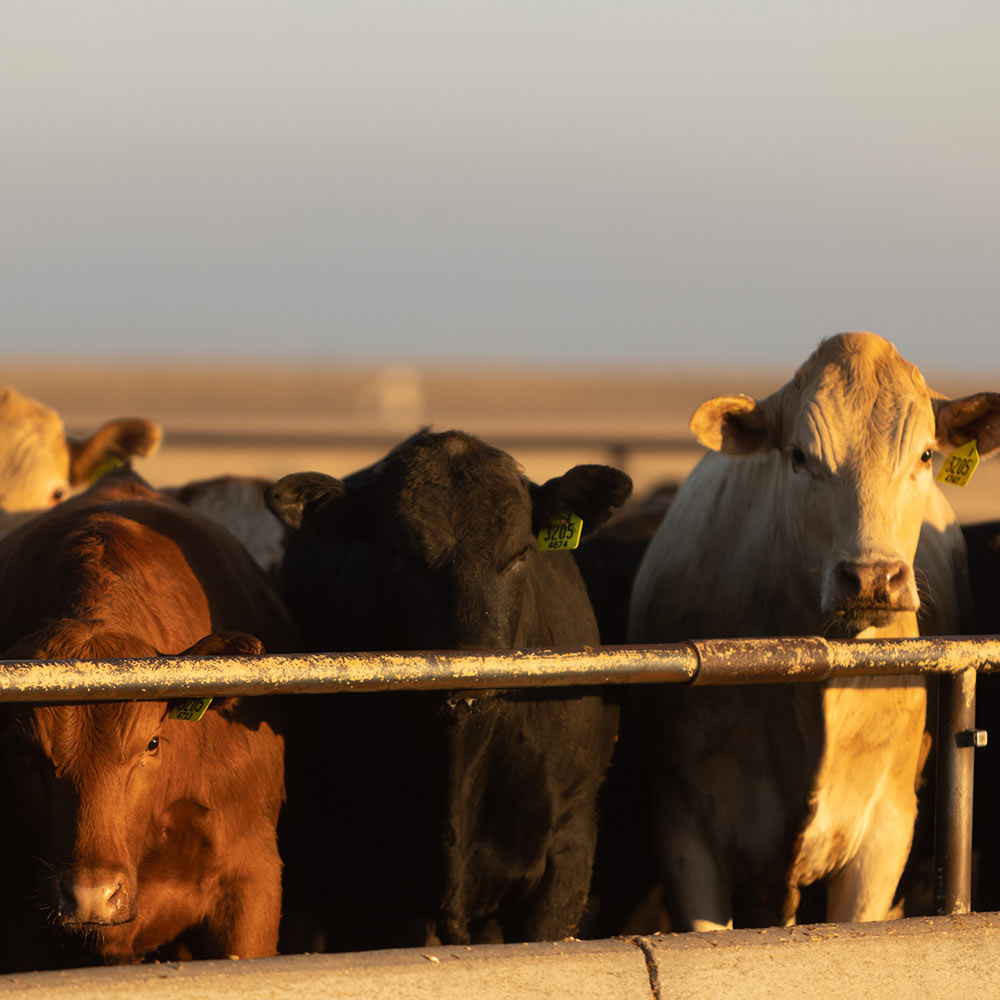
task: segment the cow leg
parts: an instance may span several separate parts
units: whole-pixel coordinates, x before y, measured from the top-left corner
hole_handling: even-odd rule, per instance
[[[838,767],[828,767],[829,784],[821,794],[816,816],[826,815],[828,829],[859,845],[839,870],[832,865],[827,869],[835,872],[827,881],[827,916],[832,921],[886,920],[911,847],[917,811],[916,787],[928,747],[924,731],[926,711],[926,689],[922,677],[900,678],[888,684],[882,678],[845,678],[830,682],[823,698],[828,737],[835,750],[843,751],[851,740],[868,739],[865,755],[837,754]],[[866,720],[882,718],[882,725],[874,730]]]
[[[595,807],[592,803],[592,808],[574,816],[554,834],[547,851],[544,874],[524,907],[501,916],[505,941],[558,940],[576,934],[584,912],[589,891],[597,839]]]
[[[864,838],[858,850],[842,869],[827,881],[827,920],[833,922],[874,921],[887,919],[910,849],[916,815],[915,795],[893,799],[883,800],[873,812]]]
[[[210,951],[215,953],[212,957],[264,957],[276,954],[281,907],[281,865],[275,845],[272,841],[266,852],[262,851],[254,857],[254,870],[252,874],[241,874],[223,887],[224,897],[214,915],[209,920]]]
[[[707,839],[688,807],[679,797],[674,802],[662,788],[655,797],[656,813],[656,852],[666,891],[667,904],[672,929],[676,931],[732,929],[733,923],[732,892]]]

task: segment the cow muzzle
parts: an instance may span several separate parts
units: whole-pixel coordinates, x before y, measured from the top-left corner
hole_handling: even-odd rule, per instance
[[[112,925],[126,923],[136,919],[134,881],[123,869],[77,869],[62,874],[58,884],[58,914],[60,922],[65,926],[82,925]]]
[[[917,612],[919,604],[912,567],[902,560],[865,561],[845,561],[838,562],[832,571],[827,608],[845,634],[854,634],[870,627],[885,627],[901,612]]]

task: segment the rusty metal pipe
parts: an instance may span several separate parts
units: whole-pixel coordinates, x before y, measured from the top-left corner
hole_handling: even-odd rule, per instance
[[[662,647],[610,647],[482,652],[408,652],[274,655],[258,657],[186,657],[92,661],[0,661],[0,701],[75,701],[172,698],[206,694],[241,696],[283,693],[326,693],[395,690],[474,689],[617,683],[690,682],[697,668],[697,656],[688,645]]]
[[[992,672],[1000,663],[1000,639],[993,637],[970,639],[927,638],[876,640],[828,640],[818,637],[704,640],[677,644],[470,652],[442,651],[273,655],[260,657],[184,657],[83,661],[0,661],[0,700],[51,702],[167,698],[204,694],[242,696],[278,693],[327,693],[357,691],[438,689],[479,689],[590,684],[673,683],[705,685],[819,680],[848,676],[956,673],[967,668]]]
[[[689,643],[698,653],[699,667],[693,684],[772,683],[776,681],[817,681],[835,677],[952,674],[968,668],[990,672],[1000,667],[1000,640],[996,637],[938,637],[830,640],[813,636],[771,639],[748,639],[700,640]]]

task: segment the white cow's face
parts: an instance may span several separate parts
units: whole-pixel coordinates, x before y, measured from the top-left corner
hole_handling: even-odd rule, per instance
[[[5,390],[0,396],[0,509],[8,513],[43,510],[57,503],[70,492],[70,454],[62,421],[54,411],[10,390]]]
[[[884,627],[900,612],[917,612],[920,601],[912,567],[928,494],[933,485],[931,459],[937,443],[932,399],[918,372],[899,359],[864,373],[850,356],[813,367],[799,391],[788,393],[777,446],[792,510],[801,512],[803,551],[819,573],[820,612],[837,633],[854,634],[869,626]]]
[[[67,438],[62,420],[56,412],[10,388],[0,389],[0,515],[19,515],[45,510],[95,479],[111,465],[122,462],[135,455],[150,455],[158,448],[161,432],[159,425],[143,419],[120,419],[109,421],[88,437],[80,440]],[[10,528],[12,519],[6,518],[3,525]]]
[[[775,478],[776,514],[795,541],[796,558],[804,561],[807,575],[814,585],[817,610],[830,635],[855,635],[868,628],[886,628],[919,609],[920,599],[913,564],[929,492],[934,488],[930,457],[937,448],[948,449],[975,436],[981,455],[990,453],[999,445],[1000,398],[991,393],[952,402],[933,397],[918,370],[901,358],[890,343],[872,334],[846,334],[826,340],[783,388],[759,403],[747,397],[721,397],[703,404],[692,419],[692,428],[704,444],[738,456],[768,456]]]

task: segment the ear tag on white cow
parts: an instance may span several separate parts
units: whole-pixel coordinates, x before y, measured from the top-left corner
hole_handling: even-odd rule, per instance
[[[574,549],[578,547],[582,533],[583,521],[576,515],[571,513],[557,514],[550,519],[549,525],[541,530],[539,534],[536,548],[540,551],[565,550]]]
[[[124,459],[118,456],[112,456],[107,459],[96,467],[91,474],[90,479],[90,483],[95,483],[102,477],[108,473],[118,468],[122,467],[125,463]]]
[[[980,459],[978,453],[976,440],[972,439],[952,452],[947,458],[937,477],[938,482],[959,486],[965,486],[978,466]]]
[[[212,702],[212,697],[187,699],[176,706],[168,712],[168,718],[194,722],[198,721],[202,718]]]

